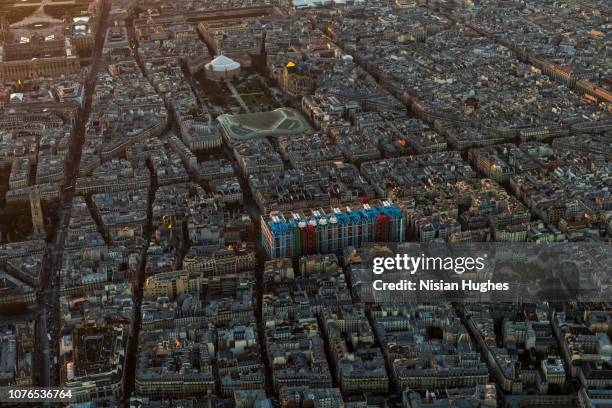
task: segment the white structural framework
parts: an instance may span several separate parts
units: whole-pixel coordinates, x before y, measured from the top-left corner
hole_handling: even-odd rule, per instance
[[[239,74],[241,65],[237,62],[226,56],[221,54],[205,65],[205,71],[207,76],[214,78],[230,78],[235,76]]]

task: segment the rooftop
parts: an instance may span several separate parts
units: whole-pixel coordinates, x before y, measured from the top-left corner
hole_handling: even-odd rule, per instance
[[[290,108],[279,108],[272,111],[266,112],[231,115],[227,114],[220,115],[217,119],[226,137],[236,140],[244,140],[269,136],[294,135],[311,131],[310,126],[301,114],[295,110]]]
[[[205,65],[205,69],[219,72],[230,71],[235,70],[240,68],[240,63],[237,62],[226,56],[222,54],[215,58],[209,63]]]

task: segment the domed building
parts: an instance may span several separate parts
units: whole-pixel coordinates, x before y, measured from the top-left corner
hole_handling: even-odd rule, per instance
[[[207,78],[214,79],[230,79],[240,75],[241,64],[222,54],[221,54],[205,65],[205,74]]]

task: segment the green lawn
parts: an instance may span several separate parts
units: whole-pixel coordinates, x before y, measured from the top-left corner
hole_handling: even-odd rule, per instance
[[[264,92],[266,88],[265,86],[259,78],[254,79],[248,79],[241,82],[235,85],[238,92],[242,94],[242,93],[246,94],[253,93]]]
[[[242,94],[240,95],[243,100],[247,106],[258,109],[262,106],[265,111],[268,106],[273,108],[275,105],[274,101],[270,98],[263,92],[259,92],[255,93]]]
[[[52,4],[48,4],[44,6],[44,12],[49,15],[55,18],[60,19],[67,13],[74,17],[75,16],[80,16],[82,11],[87,11],[89,4],[87,3],[85,4],[71,4],[67,5],[59,4],[56,5]]]
[[[31,15],[37,10],[38,6],[36,5],[28,5],[27,6],[17,7],[8,7],[4,9],[0,7],[0,16],[6,17],[10,24],[18,22]]]

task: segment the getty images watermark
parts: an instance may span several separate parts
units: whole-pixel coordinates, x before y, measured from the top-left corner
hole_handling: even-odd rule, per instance
[[[438,256],[427,256],[423,253],[415,257],[405,253],[389,257],[374,257],[372,271],[376,275],[381,275],[386,271],[416,275],[420,272],[426,272],[443,271],[461,275],[465,273],[485,271],[487,267],[486,262],[488,255],[478,256],[448,256],[444,257]],[[434,292],[445,291],[474,291],[484,293],[492,291],[510,291],[510,284],[506,282],[494,282],[490,280],[483,282],[471,279],[452,280],[448,281],[443,279],[433,279],[427,277],[414,280],[408,279],[401,279],[397,281],[386,282],[382,279],[377,279],[372,282],[373,289],[377,291],[429,291]]]
[[[602,244],[571,243],[538,245],[525,243],[431,244],[410,243],[373,244],[347,254],[348,269],[356,296],[367,302],[393,302],[480,301],[527,302],[608,301],[612,300],[612,251],[610,247]]]

